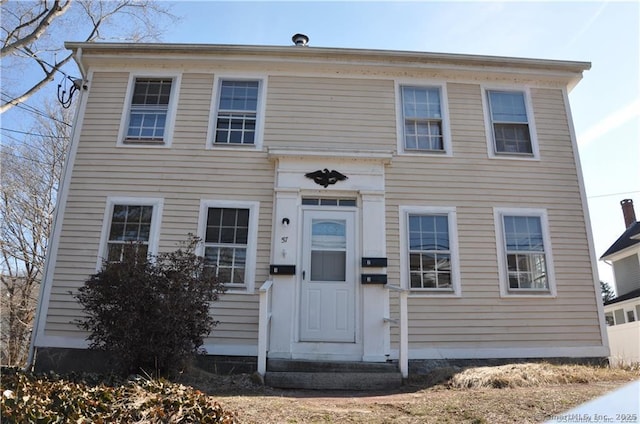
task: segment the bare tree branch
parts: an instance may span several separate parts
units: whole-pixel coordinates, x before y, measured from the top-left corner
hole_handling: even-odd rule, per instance
[[[53,20],[65,13],[69,8],[71,4],[71,0],[67,0],[64,4],[61,5],[59,0],[55,0],[51,9],[49,9],[47,13],[46,0],[44,3],[45,8],[44,11],[33,19],[18,26],[15,31],[9,34],[11,38],[7,37],[8,40],[14,38],[17,40],[3,47],[0,52],[0,57],[3,57],[17,49],[28,45],[42,36]],[[17,36],[21,29],[26,28],[37,22],[37,24],[30,33],[22,36]]]
[[[40,69],[41,73],[22,72],[19,78],[16,74],[13,84],[3,84],[7,95],[0,107],[2,113],[27,100],[54,79],[58,73],[69,74],[69,69],[63,70],[64,66],[69,63],[71,58],[65,50],[63,43],[69,39],[81,39],[87,42],[106,39],[107,36],[134,41],[145,39],[156,39],[161,32],[160,27],[167,19],[172,21],[176,19],[162,3],[152,0],[122,0],[106,1],[84,0],[39,0],[33,3],[19,2],[1,2],[3,18],[0,36],[1,54],[3,65],[4,77],[20,68],[20,64],[27,70],[32,67]],[[58,59],[57,55],[63,55],[63,60]]]
[[[61,61],[55,65],[48,71],[43,67],[45,74],[46,75],[34,85],[22,94],[8,101],[0,106],[0,113],[2,113],[16,105],[24,102],[47,84],[54,80],[56,73],[72,58],[72,54],[70,54]]]
[[[70,127],[64,122],[70,122],[72,112],[50,103],[47,107],[48,115],[39,117],[37,124],[29,131],[32,135],[21,143],[4,144],[0,152],[1,176],[3,183],[0,189],[0,286],[0,357],[3,365],[19,365],[25,361],[34,317],[38,289],[44,270],[45,255],[53,222],[53,215],[66,151],[69,143]],[[39,166],[32,166],[35,161]]]

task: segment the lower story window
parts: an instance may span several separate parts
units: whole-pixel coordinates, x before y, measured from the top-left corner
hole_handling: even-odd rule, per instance
[[[245,275],[247,259],[247,248],[249,232],[249,209],[235,208],[209,207],[207,213],[207,220],[204,241],[204,256],[207,263],[215,267],[217,276],[221,282],[234,285],[243,285],[245,281]]]
[[[447,215],[417,215],[409,214],[409,263],[410,287],[422,289],[452,289],[451,272],[451,255],[449,241],[448,219]]]
[[[100,244],[96,266],[98,270],[102,268],[104,261],[115,262],[123,261],[129,253],[133,252],[148,256],[156,255],[158,246],[160,222],[162,214],[163,198],[131,197],[107,197]]]
[[[506,246],[506,254],[509,284],[509,289],[548,289],[548,282],[544,246],[540,218],[533,216],[504,216],[504,226]]]
[[[153,206],[147,205],[128,205],[114,204],[113,209],[107,245],[107,261],[122,261],[125,255],[126,250],[131,248],[142,249],[145,256],[148,252],[148,247],[151,230],[151,224],[153,212]]]
[[[401,252],[401,285],[411,290],[411,295],[419,297],[441,296],[450,297],[460,297],[461,291],[457,240],[456,207],[436,206],[400,206],[400,222],[403,229],[401,239],[404,247]]]
[[[499,250],[501,251],[503,265],[501,271],[502,284],[505,289],[503,293],[521,294],[530,293],[550,293],[552,289],[550,244],[547,232],[546,215],[543,211],[515,210],[507,210],[499,214],[500,218],[499,222],[501,233]]]

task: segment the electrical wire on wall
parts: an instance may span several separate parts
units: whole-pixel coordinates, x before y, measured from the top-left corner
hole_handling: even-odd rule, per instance
[[[65,75],[62,79],[58,86],[58,100],[65,109],[70,107],[72,102],[73,96],[77,90],[81,88],[86,89],[84,82],[82,79],[75,78]],[[70,86],[67,85],[71,82]]]

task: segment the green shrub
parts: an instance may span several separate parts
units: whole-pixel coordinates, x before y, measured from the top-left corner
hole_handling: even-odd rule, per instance
[[[224,291],[224,287],[216,278],[214,269],[205,265],[203,258],[195,255],[195,249],[200,240],[190,234],[190,238],[175,251],[148,258],[144,250],[134,243],[126,247],[122,262],[105,262],[101,270],[90,277],[75,295],[85,312],[85,317],[77,321],[79,327],[89,332],[90,348],[107,351],[115,361],[114,366],[123,373],[139,373],[141,369],[163,373],[178,369],[189,356],[198,352],[203,343],[203,338],[209,335],[216,323],[210,313],[210,305]]]
[[[36,376],[24,373],[16,369],[3,369],[0,390],[1,423],[128,423],[134,422],[157,423],[220,423],[229,424],[238,423],[235,414],[226,411],[212,398],[190,387],[168,382],[164,380],[142,379],[109,385],[101,383],[97,385],[88,384],[79,377],[67,379],[52,374],[47,376]]]

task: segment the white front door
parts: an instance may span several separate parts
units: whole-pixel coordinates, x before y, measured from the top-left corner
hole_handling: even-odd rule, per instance
[[[355,211],[321,210],[306,210],[303,216],[303,247],[300,316],[300,342],[346,342],[355,343],[355,227]]]

